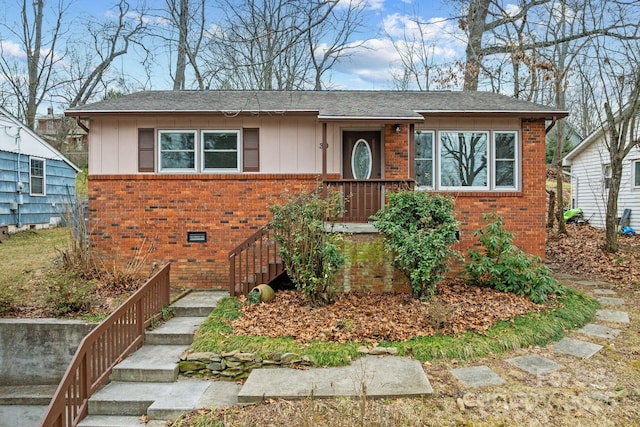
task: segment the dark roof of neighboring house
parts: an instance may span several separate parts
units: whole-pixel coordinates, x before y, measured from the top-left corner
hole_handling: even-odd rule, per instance
[[[270,114],[305,113],[317,115],[320,120],[353,119],[380,119],[418,121],[423,119],[421,113],[431,115],[505,115],[535,118],[560,118],[569,115],[566,111],[489,92],[463,92],[441,91],[425,92],[413,91],[231,91],[206,90],[202,91],[145,91],[77,107],[66,111],[67,115],[84,117],[98,114],[131,113],[143,114],[154,113],[216,113],[228,115],[269,113]]]

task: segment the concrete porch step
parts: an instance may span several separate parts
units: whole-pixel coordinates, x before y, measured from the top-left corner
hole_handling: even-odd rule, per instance
[[[176,317],[207,317],[216,306],[218,301],[222,298],[230,294],[226,291],[192,291],[185,296],[174,303],[171,306]]]
[[[0,405],[49,405],[51,399],[57,389],[57,385],[14,385],[12,386],[0,386]]]
[[[198,403],[209,386],[211,382],[198,379],[183,379],[170,383],[165,382],[159,383],[134,383],[112,382],[93,395],[89,400],[88,411],[91,416],[104,415],[110,415],[140,417],[145,414],[154,419],[176,419],[181,413],[193,410],[198,408]]]
[[[193,341],[194,334],[198,327],[207,317],[175,317],[170,319],[165,323],[159,327],[151,331],[145,332],[145,345],[190,345]]]
[[[78,427],[139,427],[144,424],[141,421],[140,417],[132,416],[103,415],[90,415],[81,421],[78,425]]]
[[[179,373],[178,362],[180,354],[189,347],[185,345],[145,345],[113,368],[110,378],[111,381],[124,382],[171,382],[176,381]]]

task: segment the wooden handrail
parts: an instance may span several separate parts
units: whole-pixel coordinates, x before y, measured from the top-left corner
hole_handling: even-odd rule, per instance
[[[150,325],[151,319],[170,303],[170,264],[167,264],[134,293],[119,307],[115,311],[99,324],[82,340],[53,397],[41,425],[43,427],[52,427],[75,426],[87,415],[88,401],[92,394],[107,381],[113,367],[132,352],[143,345],[145,328]]]
[[[284,272],[284,267],[281,261],[279,253],[279,247],[275,237],[275,232],[271,229],[267,225],[256,232],[232,250],[229,253],[230,270],[229,291],[231,296],[242,295],[246,295],[253,287],[262,283],[269,283]]]

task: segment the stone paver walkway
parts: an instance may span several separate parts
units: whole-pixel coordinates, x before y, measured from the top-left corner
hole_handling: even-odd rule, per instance
[[[464,385],[468,387],[482,387],[502,384],[506,381],[486,365],[473,367],[451,369],[450,373]],[[552,360],[535,354],[529,354],[523,356],[507,359],[506,362],[530,374],[537,375],[549,373],[563,368],[563,366]],[[550,346],[552,350],[558,353],[585,359],[590,358],[602,349],[602,345],[570,337],[566,337]],[[624,299],[615,297],[616,292],[608,288],[608,283],[595,280],[581,280],[576,282],[580,285],[590,287],[598,287],[591,290],[603,306],[610,306],[621,307],[625,305]],[[591,323],[576,331],[589,337],[608,339],[613,340],[620,334],[621,330],[595,323]],[[601,309],[596,311],[596,320],[603,322],[625,324],[631,322],[626,311]]]

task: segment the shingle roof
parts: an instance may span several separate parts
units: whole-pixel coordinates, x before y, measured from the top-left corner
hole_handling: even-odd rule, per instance
[[[218,113],[222,114],[295,113],[312,113],[323,119],[377,119],[422,120],[422,113],[431,115],[444,114],[496,115],[505,114],[527,117],[539,117],[550,118],[567,116],[566,111],[489,92],[478,92],[360,91],[227,91],[208,90],[204,91],[146,91],[73,108],[65,113],[71,116],[85,116],[115,113]]]

